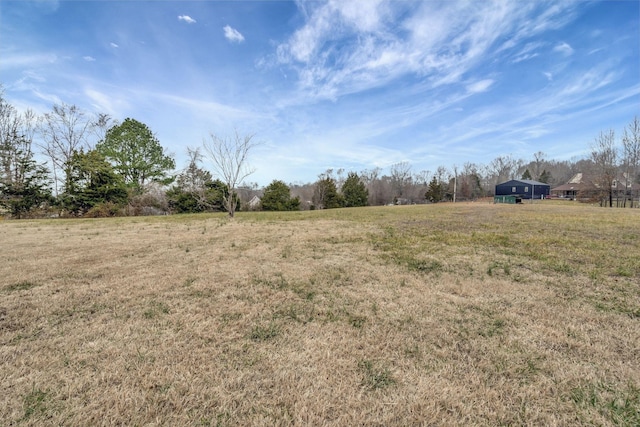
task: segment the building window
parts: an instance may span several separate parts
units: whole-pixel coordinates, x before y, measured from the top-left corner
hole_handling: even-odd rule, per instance
[[[516,191],[516,187],[514,187],[516,186],[512,187],[512,192],[515,193]]]
[[[525,193],[528,192],[528,187],[524,187],[524,191]]]

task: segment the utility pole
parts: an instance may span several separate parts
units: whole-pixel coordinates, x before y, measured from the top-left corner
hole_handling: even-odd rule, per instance
[[[457,166],[455,166],[453,167],[454,171],[454,180],[453,199],[453,203],[457,202],[456,201],[457,185]]]

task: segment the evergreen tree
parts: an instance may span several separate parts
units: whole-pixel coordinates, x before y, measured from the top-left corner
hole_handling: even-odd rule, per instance
[[[229,197],[229,191],[227,186],[220,179],[212,180],[209,175],[208,179],[203,183],[201,188],[195,189],[178,185],[173,186],[166,194],[168,201],[170,210],[174,213],[222,212],[226,210],[225,200]],[[237,201],[236,209],[239,209],[239,199],[237,195],[233,198]],[[181,181],[179,176],[178,181]]]
[[[51,195],[49,173],[46,167],[37,163],[33,158],[32,153],[26,153],[22,151],[16,151],[15,164],[14,162],[15,170],[12,179],[4,177],[0,180],[0,206],[8,210],[9,214],[13,217],[19,219],[27,216],[30,212],[46,203],[54,201]]]
[[[356,172],[350,172],[342,187],[342,194],[344,198],[344,207],[353,207],[366,206],[368,203],[368,190]]]
[[[539,181],[543,183],[550,183],[552,178],[551,174],[545,169],[542,173],[539,178]]]
[[[146,125],[128,117],[123,123],[115,126],[108,130],[103,141],[96,144],[96,149],[111,163],[118,174],[123,178],[125,183],[136,192],[141,193],[146,183],[157,182],[163,184],[169,184],[174,180],[169,174],[175,167],[175,161],[169,156],[165,154],[163,148],[156,137]]]
[[[219,181],[214,183],[210,172],[201,168],[199,165],[203,158],[198,149],[188,149],[189,160],[190,159],[187,167],[178,175],[174,186],[166,192],[170,210],[175,213],[196,213],[210,211],[218,211],[223,210],[222,205],[222,194],[228,191],[224,185]]]
[[[275,180],[266,187],[261,201],[262,209],[266,211],[288,211],[299,210],[300,206],[300,201],[298,197],[292,198],[290,194],[290,189],[283,181]]]
[[[441,202],[444,198],[445,192],[445,188],[444,184],[437,179],[434,175],[428,186],[428,189],[425,195],[426,199],[434,203]]]
[[[85,214],[91,209],[102,204],[111,204],[115,206],[122,206],[127,202],[128,192],[123,179],[116,173],[111,165],[100,152],[93,150],[86,152],[82,149],[73,154],[70,163],[70,172],[68,181],[61,198],[63,206],[74,215],[81,216]]]
[[[23,114],[19,114],[15,107],[5,100],[2,87],[0,84],[0,206],[6,210],[12,217],[21,218],[45,203],[52,201],[50,185],[49,172],[45,166],[37,163],[32,150],[32,141],[36,119],[35,115],[29,110]]]
[[[325,177],[318,180],[315,185],[313,197],[313,201],[315,209],[327,209],[342,207],[342,197],[338,194],[335,180],[329,177]]]
[[[526,169],[521,178],[521,179],[526,180],[531,180],[533,179],[530,173],[529,169]]]

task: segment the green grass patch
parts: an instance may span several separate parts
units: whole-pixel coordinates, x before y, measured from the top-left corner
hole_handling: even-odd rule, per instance
[[[629,384],[621,388],[613,385],[600,382],[585,382],[571,389],[570,394],[571,401],[580,409],[587,412],[595,411],[614,425],[623,426],[640,426],[640,388],[634,384]]]
[[[489,338],[495,336],[503,334],[504,329],[506,325],[506,321],[503,319],[497,318],[499,319],[494,319],[486,324],[484,328],[480,329],[478,333],[481,336]]]
[[[261,342],[268,341],[276,337],[280,334],[280,327],[272,322],[267,325],[256,325],[250,330],[249,338],[253,341],[257,342]]]
[[[415,271],[422,273],[437,273],[443,271],[443,265],[440,261],[431,259],[422,259],[408,258],[406,261],[406,265],[410,270]]]
[[[44,391],[39,388],[33,387],[30,393],[27,394],[23,399],[24,414],[22,419],[26,421],[33,416],[41,416],[47,413],[47,408],[50,398],[50,394],[48,391]]]
[[[170,313],[169,307],[164,302],[153,300],[149,302],[149,307],[143,312],[143,316],[147,319],[152,319],[161,315],[165,315]]]
[[[6,286],[5,289],[8,292],[20,291],[27,290],[40,286],[40,285],[34,282],[30,281],[22,281],[17,283],[16,283]]]
[[[373,361],[366,359],[364,359],[358,362],[358,367],[362,375],[362,384],[366,389],[373,390],[384,389],[396,383],[396,381],[393,377],[389,369],[379,365]]]

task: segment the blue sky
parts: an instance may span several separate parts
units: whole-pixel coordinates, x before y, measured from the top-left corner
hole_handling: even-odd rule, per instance
[[[415,172],[471,163],[486,164],[498,156],[509,155],[527,160],[538,150],[559,161],[585,155],[598,132],[612,128],[619,133],[640,111],[640,1],[572,2],[546,1],[455,1],[343,0],[306,2],[266,1],[0,1],[0,79],[7,99],[18,108],[47,112],[56,103],[74,104],[92,113],[105,112],[120,120],[131,117],[148,125],[182,168],[186,162],[186,147],[198,147],[211,131],[220,136],[254,133],[261,144],[253,153],[249,162],[257,171],[248,179],[264,186],[274,179],[300,183],[313,182],[328,168],[360,171],[407,161]]]

